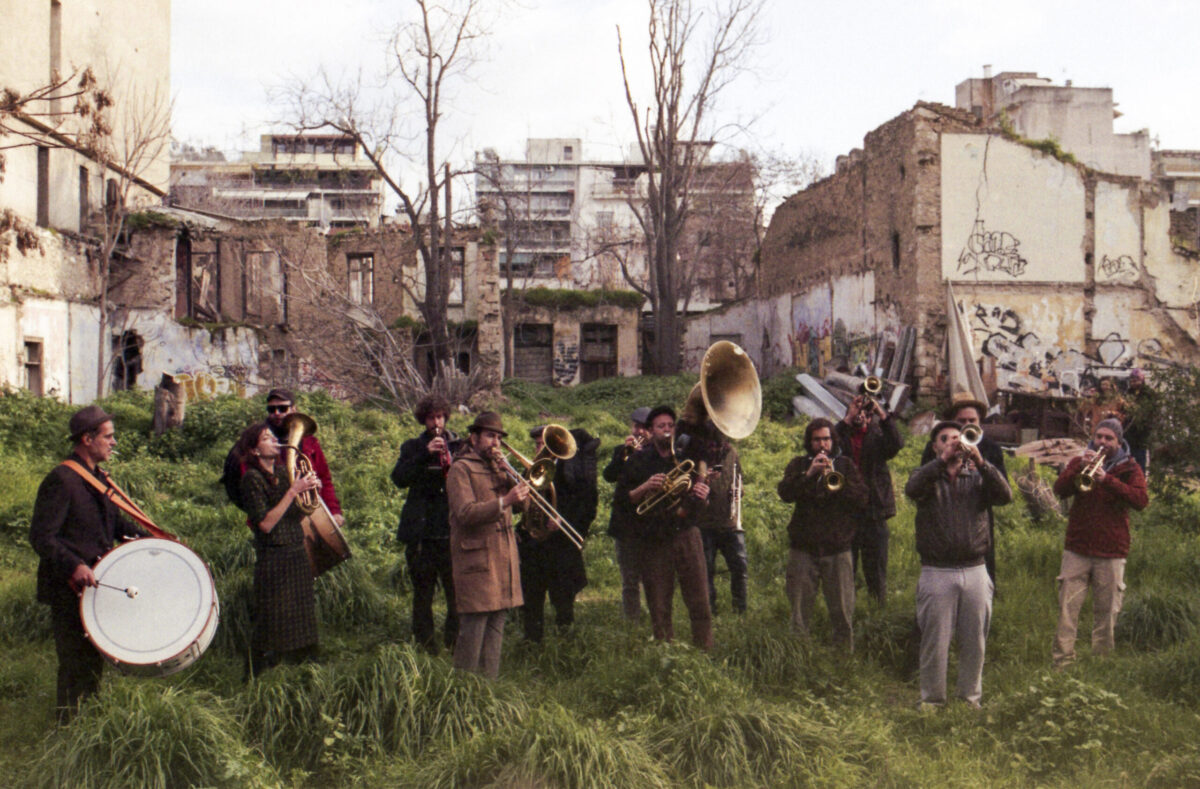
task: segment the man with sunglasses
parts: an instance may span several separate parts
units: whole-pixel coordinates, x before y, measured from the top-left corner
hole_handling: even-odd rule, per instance
[[[300,452],[307,457],[322,484],[318,492],[337,525],[342,527],[344,520],[326,459],[318,439],[312,434],[301,439]],[[266,406],[268,426],[277,439],[282,443],[286,440],[285,418],[296,411],[292,394],[288,389],[275,388],[268,393]]]

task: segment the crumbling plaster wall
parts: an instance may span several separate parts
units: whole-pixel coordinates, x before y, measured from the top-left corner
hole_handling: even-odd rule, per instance
[[[943,240],[941,272],[953,285],[976,342],[976,353],[985,368],[995,368],[998,387],[1075,394],[1107,375],[1121,375],[1127,368],[1166,360],[1195,361],[1198,357],[1195,304],[1200,286],[1196,264],[1176,253],[1170,244],[1168,208],[1161,193],[1148,181],[1090,171],[994,135],[943,135]]]

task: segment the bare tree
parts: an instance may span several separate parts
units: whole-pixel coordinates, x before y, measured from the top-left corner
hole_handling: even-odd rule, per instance
[[[756,26],[763,0],[721,0],[721,5],[712,8],[709,20],[687,0],[648,0],[648,45],[651,97],[643,106],[636,98],[619,28],[618,49],[627,104],[635,125],[639,149],[647,169],[646,202],[631,204],[645,239],[649,278],[645,285],[631,279],[630,284],[650,299],[656,320],[652,360],[655,373],[672,373],[680,370],[683,317],[687,296],[685,266],[681,264],[681,239],[690,215],[693,182],[712,144],[707,135],[712,127],[711,113],[716,97],[739,75],[752,49],[758,44]],[[695,87],[687,87],[690,78]]]
[[[151,167],[160,162],[169,145],[172,104],[168,97],[157,90],[146,92],[130,84],[113,104],[115,127],[98,119],[92,124],[96,132],[83,140],[82,150],[101,165],[106,184],[103,209],[95,228],[99,245],[97,258],[99,291],[99,319],[97,365],[97,394],[102,397],[106,390],[110,360],[107,345],[110,316],[109,294],[114,264],[129,215],[155,202],[143,176]]]
[[[5,151],[27,146],[84,149],[110,132],[106,112],[113,102],[107,90],[98,83],[92,70],[87,68],[64,77],[55,75],[50,82],[26,93],[20,92],[9,86],[0,86],[0,179],[5,169]]]
[[[341,85],[322,70],[315,82],[282,89],[276,96],[287,106],[296,130],[334,130],[353,137],[399,202],[401,212],[411,226],[424,271],[423,292],[416,301],[431,338],[436,361],[449,363],[451,351],[446,314],[450,283],[451,251],[445,240],[451,237],[450,191],[453,178],[464,173],[454,171],[439,145],[439,132],[450,84],[465,77],[476,60],[475,45],[485,35],[480,18],[480,0],[451,0],[445,3],[412,0],[416,17],[399,25],[390,38],[384,96],[375,96],[360,76]],[[419,163],[422,173],[412,186],[402,182],[401,161]],[[420,129],[412,129],[408,125],[414,103],[419,110]]]

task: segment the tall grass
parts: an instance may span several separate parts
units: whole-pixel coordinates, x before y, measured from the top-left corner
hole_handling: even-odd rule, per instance
[[[48,787],[81,786],[106,788],[199,786],[230,787],[277,786],[279,778],[258,754],[242,743],[240,728],[222,701],[204,692],[191,692],[130,680],[114,681],[105,693],[87,705],[69,727],[50,735],[46,750],[29,772],[30,785]]]

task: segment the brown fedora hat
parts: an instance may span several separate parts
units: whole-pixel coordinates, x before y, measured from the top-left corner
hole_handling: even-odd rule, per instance
[[[488,430],[497,433],[504,439],[508,435],[503,429],[502,423],[500,415],[494,412],[489,411],[480,413],[470,427],[468,428],[469,432],[478,432],[484,430]]]
[[[986,405],[975,397],[971,392],[960,391],[953,394],[947,407],[943,412],[943,418],[951,421],[959,409],[966,407],[971,407],[977,409],[981,422],[987,414],[987,409]]]

